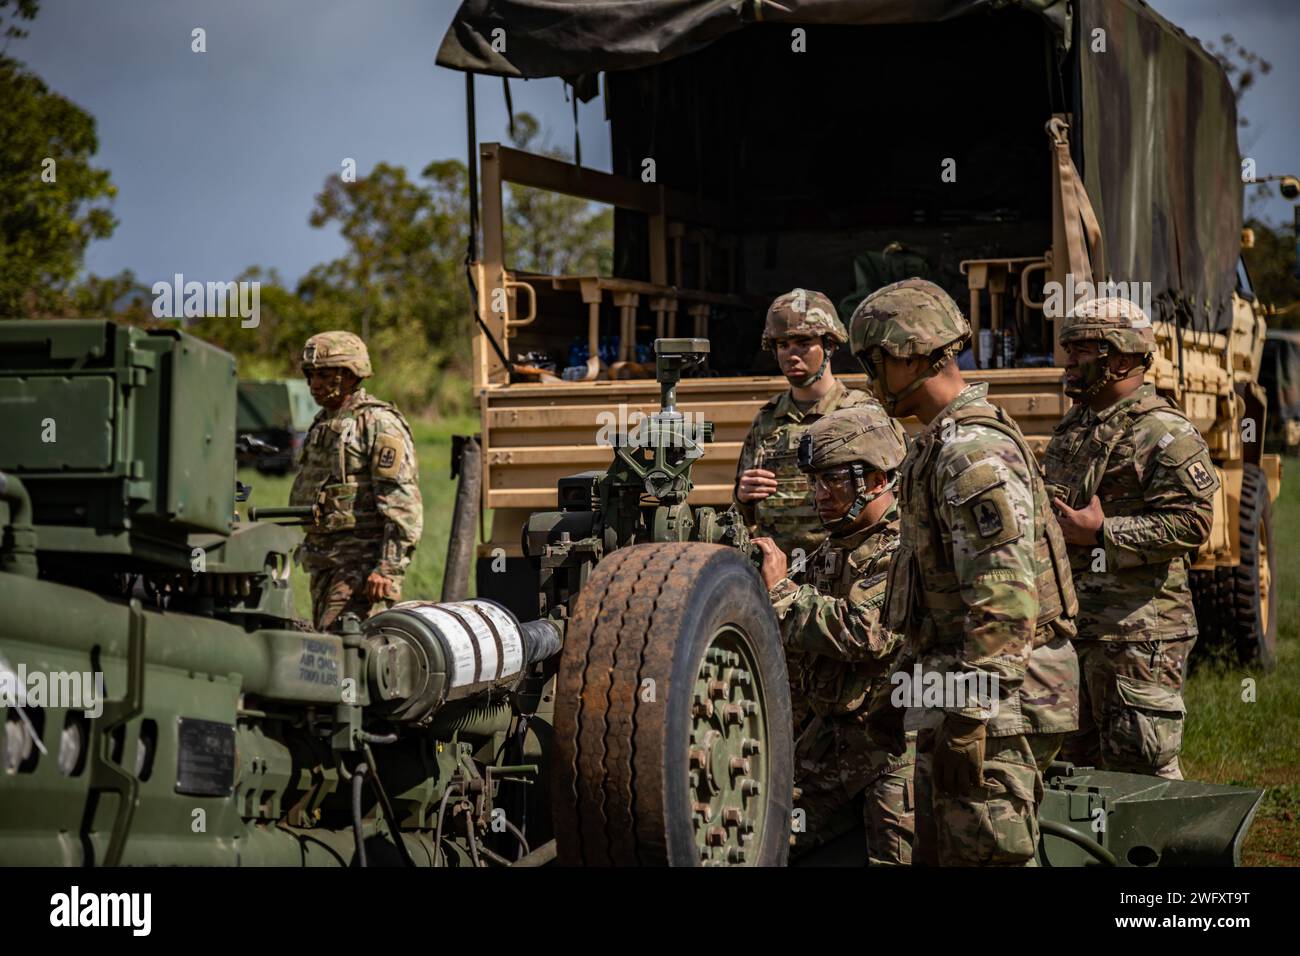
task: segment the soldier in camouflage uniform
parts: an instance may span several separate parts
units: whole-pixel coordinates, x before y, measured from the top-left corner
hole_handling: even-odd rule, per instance
[[[1081,730],[1066,742],[1066,756],[1078,763],[1181,780],[1179,764],[1184,706],[1181,694],[1184,667],[1198,632],[1188,580],[1188,563],[1209,537],[1218,478],[1205,443],[1194,424],[1142,379],[1156,347],[1151,321],[1137,305],[1125,299],[1103,298],[1080,303],[1068,318],[1060,338],[1068,356],[1064,385],[1076,403],[1056,428],[1045,457],[1045,467],[1069,550],[1080,606],[1077,646],[1083,677]]]
[[[880,622],[888,563],[898,545],[898,517],[892,489],[906,449],[901,427],[875,404],[837,410],[816,420],[803,434],[798,452],[800,469],[811,478],[818,513],[829,534],[809,560],[806,573],[790,575],[785,555],[770,538],[755,539],[764,554],[762,573],[781,625],[785,646],[805,655],[801,692],[816,718],[801,734],[796,747],[795,784],[800,793],[795,806],[804,811],[802,846],[810,848],[835,837],[832,818],[863,795],[868,861],[874,864],[910,864],[913,826],[912,770],[915,758],[914,746],[899,757],[887,752],[869,738],[866,727],[867,706],[873,687],[887,682],[900,641]]]
[[[289,498],[292,505],[315,505],[316,513],[297,555],[310,575],[314,626],[322,632],[338,628],[340,615],[351,610],[363,619],[400,599],[402,580],[422,532],[423,515],[414,444],[408,424],[395,406],[368,395],[360,382],[373,373],[365,344],[353,333],[337,331],[313,335],[302,352],[302,368],[321,411],[315,417],[301,453],[299,470]]]
[[[866,404],[872,400],[862,392],[847,388],[835,378],[830,366],[834,349],[847,343],[849,337],[830,300],[820,292],[796,289],[777,298],[768,311],[761,342],[762,350],[772,350],[791,388],[766,402],[755,417],[740,453],[733,493],[735,502],[754,535],[772,538],[798,571],[826,534],[818,517],[808,479],[798,470],[797,451],[800,438],[814,421],[833,410]],[[800,695],[802,654],[792,649],[787,653],[795,729],[807,719],[808,707]]]
[[[987,385],[967,386],[953,358],[970,338],[970,327],[951,298],[934,283],[913,278],[883,287],[862,300],[851,322],[851,347],[872,377],[872,391],[892,415],[916,415],[924,424],[899,472],[900,546],[890,565],[883,625],[906,636],[891,694],[872,697],[868,728],[892,753],[904,752],[904,727],[917,728],[915,863],[947,865],[1027,865],[1033,862],[1038,837],[1037,810],[1042,795],[1041,758],[1030,735],[1068,722],[1078,691],[1066,685],[1025,692],[1033,649],[1051,646],[1059,653],[1070,644],[1075,601],[1064,542],[1053,518],[1037,463],[1013,420],[986,400]],[[918,700],[914,669],[944,677],[945,693]],[[1059,664],[1047,672],[1069,683]]]

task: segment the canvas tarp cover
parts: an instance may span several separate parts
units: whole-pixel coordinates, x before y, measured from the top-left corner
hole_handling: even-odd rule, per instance
[[[1234,96],[1224,71],[1201,47],[1138,0],[1074,0],[1075,23],[1068,22],[1063,0],[779,0],[714,0],[465,0],[442,42],[437,63],[451,68],[512,77],[562,76],[574,80],[601,72],[643,68],[692,53],[754,22],[861,25],[932,22],[1015,7],[1038,11],[1072,50],[1081,89],[1082,131],[1075,120],[1075,157],[1103,230],[1108,274],[1117,281],[1150,282],[1159,317],[1204,329],[1230,328],[1240,232],[1242,198]],[[1104,30],[1105,51],[1097,50],[1097,30]]]
[[[1011,6],[1051,10],[1049,17],[1064,23],[1065,0],[514,0],[465,0],[442,42],[437,59],[439,66],[511,77],[578,76],[608,70],[636,69],[692,53],[722,36],[756,22],[859,25],[936,22],[980,10]]]
[[[1083,118],[1081,174],[1105,236],[1107,272],[1118,281],[1149,281],[1159,317],[1201,329],[1225,330],[1232,325],[1232,302],[1240,244],[1242,189],[1235,97],[1225,74],[1216,61],[1186,35],[1132,0],[1097,0],[1081,4],[1078,37]],[[1094,36],[1105,36],[1106,51],[1094,53]]]

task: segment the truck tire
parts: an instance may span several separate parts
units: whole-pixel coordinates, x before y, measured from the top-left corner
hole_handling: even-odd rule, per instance
[[[1270,671],[1276,664],[1277,614],[1276,576],[1270,495],[1265,474],[1257,465],[1245,464],[1243,474],[1240,507],[1240,565],[1227,570],[1228,586],[1225,591],[1227,619],[1221,618],[1221,623],[1235,645],[1239,660],[1244,664],[1256,664]]]
[[[1199,632],[1197,660],[1215,659],[1271,669],[1276,663],[1276,635],[1277,629],[1274,549],[1272,535],[1271,504],[1265,475],[1258,466],[1248,464],[1244,466],[1239,516],[1240,565],[1192,572],[1191,582]]]
[[[700,542],[635,545],[614,552],[596,566],[578,597],[566,633],[556,684],[553,811],[559,862],[563,865],[784,865],[788,857],[792,795],[792,722],[788,683],[779,628],[762,584],[752,566],[734,549]]]

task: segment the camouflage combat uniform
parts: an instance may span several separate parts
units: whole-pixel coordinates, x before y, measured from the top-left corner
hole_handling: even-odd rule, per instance
[[[893,756],[871,740],[866,729],[867,703],[888,677],[901,640],[881,625],[887,569],[898,544],[898,510],[894,504],[874,525],[847,534],[834,530],[809,559],[801,586],[787,576],[769,591],[786,646],[804,653],[800,693],[815,716],[796,742],[795,783],[800,792],[795,806],[805,812],[799,846],[810,848],[834,838],[835,815],[862,795],[868,859],[873,864],[910,864],[914,817],[912,780],[915,757],[914,736],[903,755]],[[887,434],[869,437],[884,451],[865,467],[892,474],[906,453],[901,428],[875,404],[826,416],[808,432],[813,449],[842,426],[860,423]],[[824,465],[813,452],[816,471],[843,463],[844,454]]]
[[[805,565],[808,557],[826,536],[815,509],[807,479],[798,469],[796,455],[799,440],[812,422],[837,409],[871,403],[871,398],[836,381],[826,395],[802,410],[789,389],[766,402],[758,412],[740,451],[733,494],[734,502],[755,536],[771,537],[789,557],[795,570]],[[775,338],[798,334],[822,334],[835,344],[847,343],[847,335],[831,303],[822,293],[794,290],[775,299],[768,316],[761,345],[767,350]],[[742,473],[751,468],[762,468],[775,473],[778,489],[760,502],[742,503],[734,495]],[[808,707],[799,694],[803,655],[796,650],[787,650],[787,664],[791,677],[792,702],[796,729],[807,719]]]
[[[317,505],[317,522],[309,527],[297,555],[311,578],[313,624],[321,631],[337,628],[341,614],[350,610],[363,619],[391,605],[399,597],[402,580],[422,533],[423,515],[414,442],[408,424],[395,406],[377,399],[358,386],[337,410],[322,409],[315,417],[300,456],[300,469],[290,494],[291,505]],[[304,366],[329,367],[329,357],[320,353],[334,345],[338,353],[365,346],[354,336],[340,344],[330,338],[350,333],[321,333],[307,343],[315,362],[308,362],[304,352]],[[373,603],[365,597],[365,581],[372,571],[391,579],[396,590],[389,599]],[[369,375],[368,357],[361,368]]]
[[[1077,709],[1077,672],[1068,667],[1075,601],[1063,539],[1051,511],[1037,463],[1013,420],[986,400],[987,384],[968,386],[916,436],[900,474],[899,505],[902,518],[899,550],[890,565],[884,624],[906,635],[899,671],[919,665],[922,673],[986,675],[998,682],[994,708],[972,699],[908,710],[907,724],[917,730],[915,862],[945,865],[1031,865],[1038,840],[1037,809],[1043,793],[1035,736],[1070,724]],[[951,297],[930,282],[907,280],[880,289],[862,301],[852,320],[852,348],[870,370],[883,366],[882,349],[899,358],[939,354],[923,377],[939,372],[970,336],[969,327]],[[984,724],[983,785],[962,794],[936,788],[933,753],[947,721]],[[1039,670],[1037,682],[1025,678],[1036,648],[1053,647],[1056,658]],[[876,376],[872,387],[889,410],[916,385],[890,397]]]
[[[1085,508],[1095,494],[1105,515],[1100,544],[1068,547],[1080,605],[1076,645],[1083,674],[1081,729],[1066,742],[1066,757],[1078,763],[1181,780],[1179,764],[1184,706],[1181,693],[1185,666],[1198,632],[1188,580],[1188,561],[1209,536],[1213,516],[1212,499],[1220,484],[1206,445],[1195,426],[1148,383],[1098,413],[1084,400],[1074,405],[1056,428],[1045,457],[1047,476],[1054,493],[1073,508]],[[1062,342],[1098,337],[1097,321],[1089,331],[1084,317],[1076,317],[1062,333]],[[1123,300],[1115,300],[1115,323],[1132,325],[1142,310]],[[1120,351],[1145,353],[1146,339],[1133,337]],[[1150,330],[1150,323],[1142,314],[1135,327]],[[1096,315],[1084,305],[1075,311]]]

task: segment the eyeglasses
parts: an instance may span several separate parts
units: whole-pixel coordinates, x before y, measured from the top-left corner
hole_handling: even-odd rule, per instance
[[[835,470],[815,473],[810,476],[810,483],[814,490],[820,486],[829,490],[836,485],[845,485],[851,478],[852,472],[850,467],[844,467]]]

